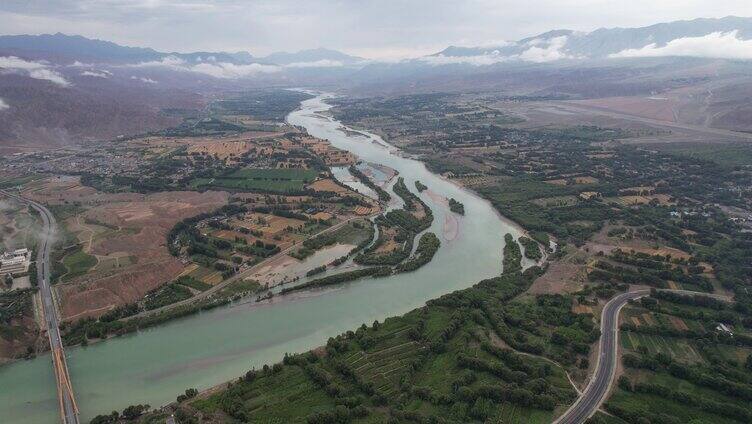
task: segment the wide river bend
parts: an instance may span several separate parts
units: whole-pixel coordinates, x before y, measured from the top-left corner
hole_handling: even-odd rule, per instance
[[[384,278],[359,280],[334,289],[279,298],[270,303],[258,303],[248,300],[180,319],[140,332],[84,347],[75,347],[67,350],[70,373],[83,422],[88,422],[93,416],[139,403],[157,406],[168,403],[189,387],[204,389],[239,376],[249,369],[279,361],[286,352],[301,352],[324,344],[328,338],[367,323],[405,313],[445,293],[468,287],[482,279],[500,274],[504,232],[519,234],[518,228],[505,220],[484,199],[428,171],[422,162],[400,156],[398,151],[373,134],[344,132],[342,123],[320,114],[332,107],[326,103],[327,94],[302,102],[300,109],[288,115],[288,122],[306,128],[311,135],[328,140],[336,147],[355,153],[363,160],[393,168],[404,178],[409,189],[415,191],[414,180],[419,180],[430,188],[419,196],[433,209],[435,219],[431,230],[441,237],[442,245],[431,263],[416,271]],[[0,423],[44,424],[59,422],[58,406],[50,355],[46,354],[29,361],[21,361],[0,367]],[[446,202],[450,196],[464,203],[466,215],[461,217],[451,213]]]

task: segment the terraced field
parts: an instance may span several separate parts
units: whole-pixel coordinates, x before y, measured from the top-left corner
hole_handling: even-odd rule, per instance
[[[405,422],[463,422],[548,423],[572,401],[574,392],[564,370],[547,359],[523,355],[499,346],[499,335],[502,325],[473,304],[472,299],[486,298],[504,303],[529,286],[533,275],[509,274],[482,282],[473,288],[451,294],[401,316],[374,323],[329,339],[326,346],[303,354],[286,356],[282,363],[249,372],[224,390],[200,395],[198,399],[180,404],[178,413],[187,418],[201,412],[203,417],[222,422],[226,416],[245,422],[298,422],[319,423],[342,422],[362,423]]]
[[[649,335],[629,332],[625,332],[620,339],[623,347],[632,350],[636,350],[643,346],[647,349],[648,353],[652,355],[663,353],[675,358],[679,361],[690,364],[704,362],[704,360],[692,343],[686,340],[670,337]]]
[[[397,390],[401,378],[409,373],[410,367],[424,347],[406,337],[406,333],[410,327],[402,327],[384,336],[385,343],[379,345],[378,349],[371,352],[357,351],[345,359],[349,366],[353,368],[357,375],[365,380],[373,382],[376,389],[386,394],[392,394]]]

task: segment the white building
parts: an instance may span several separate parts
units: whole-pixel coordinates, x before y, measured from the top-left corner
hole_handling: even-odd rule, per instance
[[[13,274],[19,274],[27,272],[30,264],[31,253],[28,249],[24,248],[10,252],[6,252],[0,255],[0,275]]]
[[[733,335],[733,332],[730,327],[723,323],[719,323],[716,328],[716,330],[724,332],[730,335]]]

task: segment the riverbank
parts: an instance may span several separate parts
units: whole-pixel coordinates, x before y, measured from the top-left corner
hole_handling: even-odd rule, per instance
[[[362,160],[394,168],[411,188],[418,179],[444,197],[457,199],[465,205],[466,215],[459,220],[458,236],[452,240],[443,239],[443,225],[446,215],[453,213],[424,194],[418,196],[432,208],[435,218],[430,230],[441,237],[441,247],[430,263],[413,272],[349,283],[331,289],[301,293],[281,301],[276,299],[266,302],[237,302],[93,345],[67,350],[70,370],[83,420],[87,420],[100,413],[122,409],[131,404],[167,405],[188,387],[202,389],[235,379],[250,368],[277,362],[289,352],[304,352],[321,345],[328,338],[367,323],[403,314],[447,293],[469,287],[478,281],[498,275],[501,270],[500,252],[504,233],[519,231],[502,220],[488,201],[428,171],[422,163],[399,156],[361,136],[349,137],[337,129],[339,123],[317,118],[314,113],[328,106],[319,98],[303,102],[301,109],[291,114],[288,119],[293,124],[305,127],[313,136],[330,140],[333,146],[357,154]],[[54,386],[48,359],[42,355],[34,360],[21,362],[0,368],[0,385],[15,388],[0,394],[0,422],[41,424],[51,422],[56,418]]]
[[[387,421],[391,417],[408,418],[412,421],[431,422],[439,417],[452,416],[458,423],[510,414],[524,422],[543,422],[552,420],[577,394],[564,370],[548,358],[531,356],[499,348],[494,341],[505,336],[495,316],[496,310],[509,300],[525,291],[540,270],[532,269],[522,274],[518,273],[485,280],[473,286],[430,301],[424,306],[401,315],[374,322],[330,339],[325,347],[297,355],[288,355],[280,362],[241,374],[231,383],[214,387],[185,402],[173,403],[154,415],[175,413],[184,418],[197,417],[224,422],[229,418],[244,421],[329,422],[332,416],[367,417],[375,422]],[[488,392],[497,395],[487,397],[482,412],[469,407]],[[534,377],[536,381],[535,393],[522,388]],[[457,394],[449,396],[443,395],[450,380]],[[482,380],[468,377],[474,370],[483,375]],[[487,299],[482,307],[471,299]],[[406,398],[413,407],[407,408],[401,404]],[[293,405],[288,400],[291,396],[297,400]],[[504,404],[516,405],[510,411]]]

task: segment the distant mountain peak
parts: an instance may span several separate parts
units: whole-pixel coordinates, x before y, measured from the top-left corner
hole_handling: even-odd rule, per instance
[[[344,65],[350,65],[361,62],[365,59],[344,53],[339,51],[321,47],[317,48],[302,50],[295,52],[275,52],[258,59],[270,63],[281,65],[289,65],[295,63],[309,63],[323,61],[334,61],[342,63]]]
[[[714,34],[726,34],[723,40],[692,40],[697,48],[697,57],[711,57],[714,49],[712,43],[720,44],[734,42],[728,34],[733,34],[739,41],[752,40],[752,18],[732,16],[721,18],[700,18],[689,20],[660,23],[638,28],[600,28],[590,32],[577,32],[565,29],[553,30],[512,42],[496,46],[461,47],[451,46],[433,56],[462,57],[480,56],[492,54],[501,58],[522,58],[532,47],[540,54],[542,49],[557,50],[556,54],[542,55],[537,53],[535,57],[560,58],[594,59],[616,57],[628,54],[641,54],[641,49],[647,49],[645,53],[653,56],[674,54],[692,56],[693,52],[686,49],[668,49],[661,51],[660,48],[678,40],[710,37]],[[740,52],[745,50],[745,46],[737,46]],[[745,54],[740,54],[740,58],[746,58]]]
[[[250,63],[252,56],[247,52],[226,53],[222,52],[172,53],[160,52],[151,48],[123,46],[110,41],[89,38],[79,35],[70,35],[59,32],[53,34],[27,35],[14,35],[0,36],[0,51],[21,52],[27,52],[31,57],[49,59],[57,61],[64,60],[71,62],[135,63],[142,62],[157,61],[169,56],[174,56],[189,61],[194,61],[198,58],[213,56],[218,60],[235,63]]]

